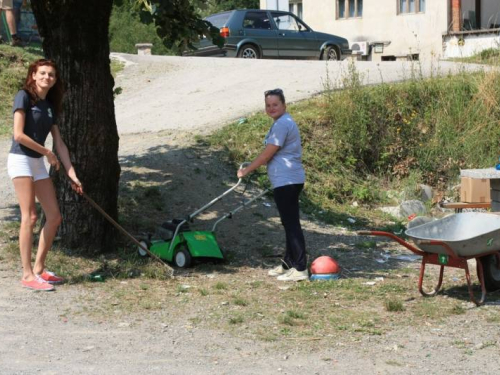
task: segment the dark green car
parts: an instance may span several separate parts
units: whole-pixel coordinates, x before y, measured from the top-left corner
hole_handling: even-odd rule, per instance
[[[330,34],[315,32],[300,19],[290,12],[267,10],[234,10],[212,15],[204,19],[220,29],[220,33],[225,39],[224,47],[220,48],[206,38],[195,44],[196,50],[184,53],[184,55],[205,56],[223,56],[258,59],[263,58],[321,59],[326,60],[340,60],[351,52],[348,41],[344,38]]]

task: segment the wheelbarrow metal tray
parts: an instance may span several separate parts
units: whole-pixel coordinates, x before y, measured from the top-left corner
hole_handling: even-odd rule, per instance
[[[412,239],[421,250],[429,253],[446,254],[446,249],[442,246],[435,246],[424,243],[430,241],[439,241],[448,245],[459,257],[474,257],[489,253],[500,249],[500,215],[489,213],[469,212],[467,213],[459,213],[406,230],[406,235]]]

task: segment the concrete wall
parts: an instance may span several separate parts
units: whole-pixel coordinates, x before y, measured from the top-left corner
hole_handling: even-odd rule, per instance
[[[497,49],[500,48],[500,38],[497,34],[485,33],[483,34],[470,34],[446,36],[444,39],[444,51],[443,58],[469,57],[489,48],[493,48]]]

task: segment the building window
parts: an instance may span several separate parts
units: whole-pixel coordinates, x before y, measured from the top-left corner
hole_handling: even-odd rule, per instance
[[[398,0],[398,14],[418,13],[422,13],[425,12],[425,6],[426,0]]]
[[[302,1],[298,1],[296,0],[294,1],[290,1],[289,4],[289,12],[294,14],[300,18],[304,17],[303,16],[303,10]]]
[[[363,0],[337,0],[337,19],[342,19],[351,18],[362,17],[363,9]]]
[[[297,3],[297,13],[296,15],[300,18],[302,19],[303,17],[303,8],[302,3]]]

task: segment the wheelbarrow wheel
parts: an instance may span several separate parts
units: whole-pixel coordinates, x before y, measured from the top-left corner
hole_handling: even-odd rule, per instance
[[[181,268],[187,268],[191,266],[192,262],[192,257],[188,250],[187,249],[183,247],[176,252],[174,258],[174,263],[176,267]]]
[[[145,257],[149,255],[141,246],[137,246],[138,252],[140,256]],[[150,242],[146,240],[142,240],[141,242],[140,240],[140,244],[145,247],[149,250],[151,246],[151,244]]]
[[[484,279],[485,286],[487,291],[495,291],[500,289],[500,268],[499,259],[496,254],[492,254],[484,257],[481,257],[480,260],[482,262]]]

